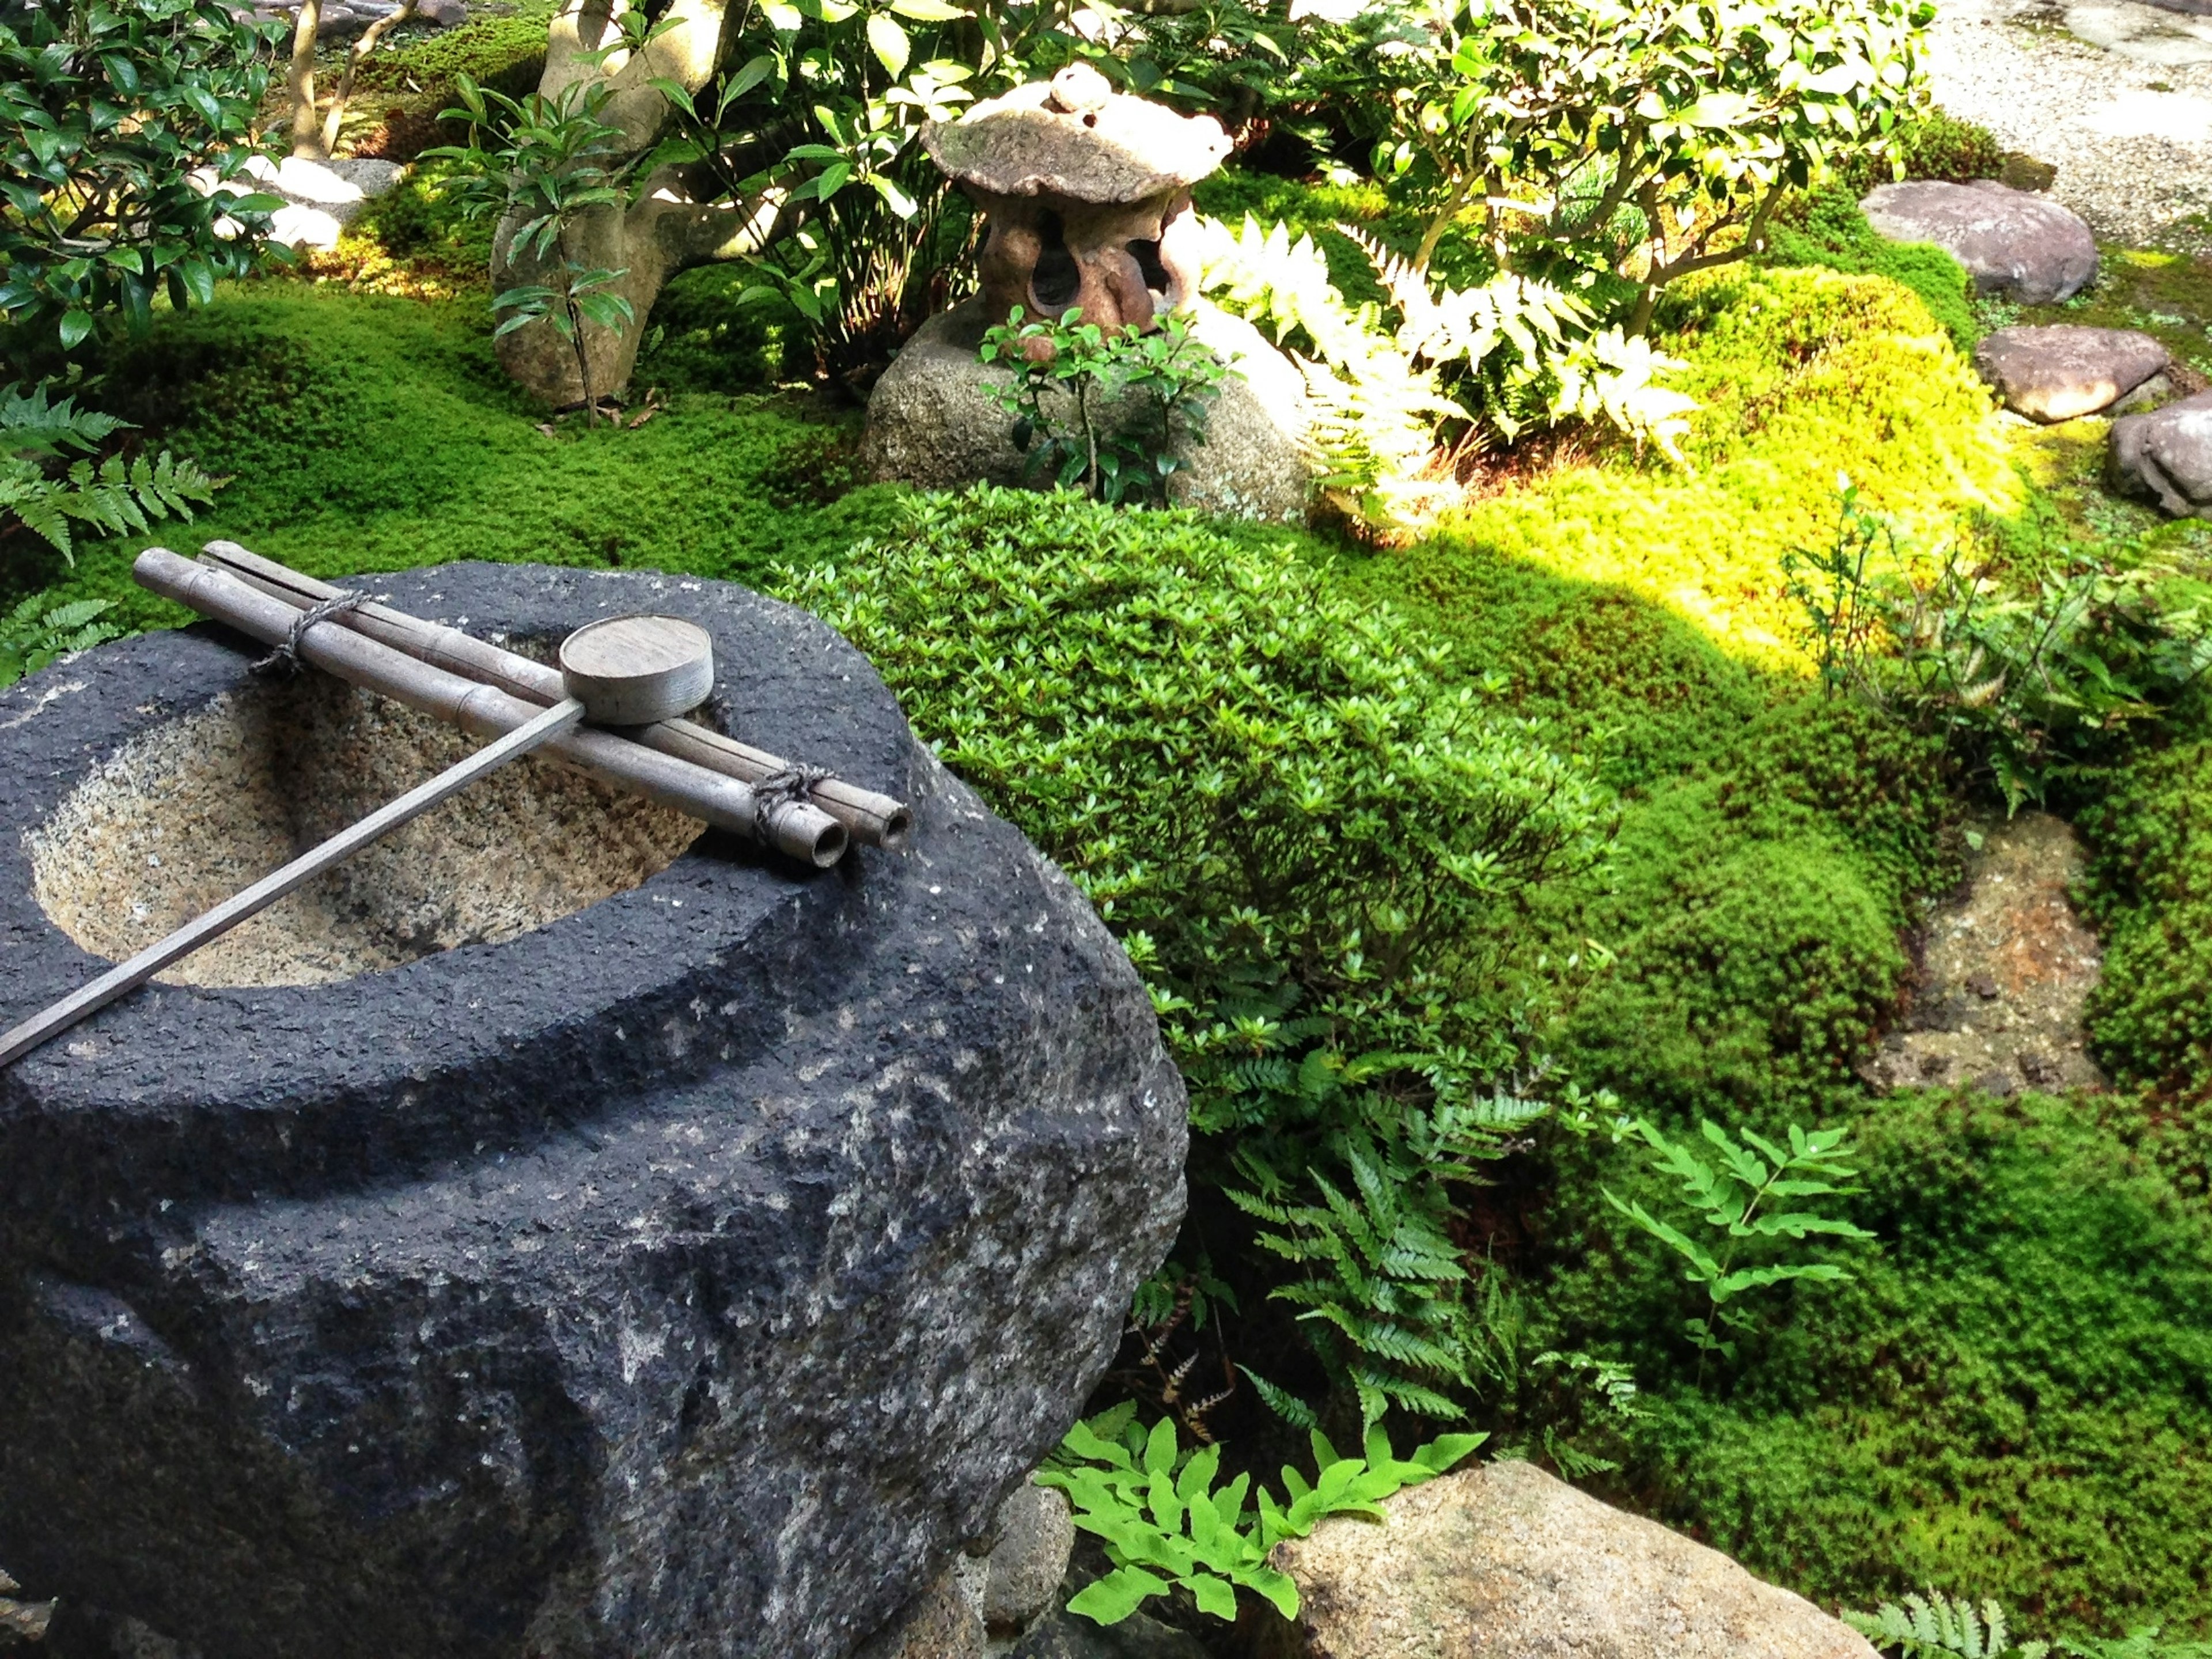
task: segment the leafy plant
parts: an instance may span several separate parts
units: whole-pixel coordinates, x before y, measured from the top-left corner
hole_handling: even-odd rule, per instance
[[[1310,420],[1324,490],[1342,510],[1372,527],[1410,531],[1426,522],[1457,493],[1449,477],[1437,477],[1439,452],[1494,432],[1510,440],[1530,423],[1605,417],[1638,442],[1651,441],[1676,461],[1692,399],[1656,384],[1660,373],[1682,365],[1614,330],[1595,331],[1586,303],[1553,284],[1504,272],[1474,288],[1434,289],[1426,273],[1352,228],[1339,227],[1364,253],[1397,317],[1389,323],[1379,304],[1348,305],[1331,279],[1326,259],[1308,234],[1293,243],[1282,222],[1264,231],[1249,214],[1236,236],[1215,227],[1216,254],[1203,280],[1217,301],[1265,326],[1297,362],[1307,382]]]
[[[36,594],[22,601],[0,622],[0,687],[8,686],[62,657],[120,636],[122,630],[96,619],[112,608],[112,601],[79,600],[55,605]]]
[[[538,321],[549,322],[569,347],[575,361],[587,425],[596,425],[599,400],[585,327],[589,323],[618,336],[637,321],[635,305],[620,287],[629,270],[592,265],[570,252],[574,228],[584,213],[623,203],[629,179],[646,156],[623,151],[622,130],[600,118],[613,89],[605,83],[574,82],[553,96],[534,92],[519,100],[480,86],[465,74],[455,76],[460,106],[445,111],[441,118],[466,122],[470,143],[428,152],[456,164],[450,188],[470,218],[502,215],[512,257],[525,256],[554,282],[517,283],[495,294],[490,305],[501,319],[495,337],[503,337]],[[645,34],[624,35],[627,49],[642,49]]]
[[[1892,521],[1862,507],[1855,485],[1839,478],[1837,533],[1826,549],[1794,550],[1783,561],[1789,591],[1801,605],[1824,687],[1830,696],[1853,695],[1917,731],[1941,734],[1971,769],[1986,772],[2012,811],[2108,763],[2111,733],[2159,714],[2212,666],[2212,591],[2203,580],[2154,559],[2125,565],[2112,554],[2073,556],[2027,585],[2006,584],[1954,540],[1929,558],[1917,555]]]
[[[55,343],[66,351],[84,342],[102,314],[119,314],[133,331],[148,324],[155,295],[165,289],[176,307],[210,301],[219,278],[246,275],[264,254],[262,238],[279,198],[226,189],[256,152],[252,127],[270,78],[263,50],[276,26],[253,24],[216,0],[46,0],[0,12],[0,319],[22,331],[16,354]]]
[[[1144,974],[1192,1098],[1194,1183],[1255,1193],[1285,1216],[1269,1230],[1313,1260],[1296,1278],[1334,1286],[1347,1314],[1435,1336],[1416,1298],[1423,1281],[1351,1249],[1356,1283],[1345,1284],[1317,1230],[1333,1207],[1316,1174],[1381,1237],[1446,1231],[1454,1197],[1538,1109],[1498,1103],[1497,1084],[1522,1063],[1510,996],[1498,988],[1496,957],[1520,897],[1534,886],[1585,870],[1603,854],[1609,805],[1581,770],[1494,708],[1491,687],[1440,685],[1441,656],[1393,608],[1349,599],[1289,549],[1233,541],[1182,511],[1121,515],[1073,495],[983,490],[915,501],[900,533],[860,547],[836,568],[791,574],[784,589],[866,651],[942,758],[1068,871]],[[1347,1408],[1374,1413],[1354,1369],[1381,1370],[1332,1322],[1318,1297],[1303,1305]],[[1360,1305],[1361,1282],[1400,1297],[1387,1319]],[[1262,1275],[1282,1279],[1284,1254],[1254,1247]],[[1373,1147],[1367,1194],[1348,1159]]]
[[[163,452],[158,458],[111,456],[101,461],[76,459],[57,477],[46,466],[71,452],[88,456],[105,439],[131,423],[97,411],[77,410],[71,396],[50,403],[45,386],[33,384],[27,391],[0,387],[0,514],[8,514],[74,562],[72,520],[105,536],[148,529],[150,520],[173,514],[190,520],[192,503],[206,504],[213,499],[214,482],[193,465]]]
[[[2122,1638],[2083,1638],[2014,1641],[2002,1608],[1994,1599],[1984,1598],[1978,1604],[1930,1589],[1923,1593],[1907,1593],[1902,1605],[1885,1601],[1872,1613],[1845,1610],[1840,1617],[1877,1647],[1902,1659],[2045,1659],[2054,1652],[2075,1659],[2206,1659],[2212,1655],[2212,1643],[2162,1643],[2159,1626],[2138,1627]]]
[[[1287,1464],[1281,1472],[1287,1502],[1241,1474],[1217,1490],[1221,1449],[1210,1444],[1188,1455],[1180,1450],[1173,1422],[1164,1418],[1146,1431],[1135,1424],[1133,1402],[1076,1425],[1036,1481],[1067,1492],[1076,1527],[1102,1539],[1113,1569],[1071,1599],[1068,1610],[1108,1626],[1127,1619],[1146,1600],[1178,1587],[1188,1592],[1200,1610],[1224,1621],[1236,1620],[1238,1588],[1257,1594],[1286,1619],[1296,1616],[1299,1601],[1294,1581],[1267,1563],[1269,1553],[1281,1540],[1309,1535],[1320,1521],[1336,1513],[1386,1518],[1379,1500],[1449,1471],[1481,1444],[1481,1434],[1443,1435],[1400,1461],[1379,1428],[1367,1434],[1363,1455],[1343,1457],[1317,1430],[1310,1437],[1317,1474],[1310,1483]]]
[[[1192,337],[1184,319],[1171,315],[1149,332],[1133,326],[1112,332],[1081,320],[1081,307],[1071,307],[1056,321],[1023,322],[1018,307],[1007,321],[987,331],[980,349],[981,362],[1010,364],[1017,376],[1010,386],[987,380],[984,391],[1016,418],[1011,435],[1030,478],[1048,475],[1058,489],[1080,484],[1084,492],[1109,503],[1167,500],[1169,479],[1189,463],[1174,451],[1178,438],[1203,445],[1206,414],[1231,370]],[[1136,404],[1133,416],[1118,408],[1125,398]]]
[[[1475,1180],[1474,1164],[1501,1157],[1507,1133],[1531,1126],[1547,1109],[1540,1103],[1502,1097],[1469,1110],[1448,1146],[1434,1146],[1437,1112],[1410,1125],[1416,1133],[1427,1129],[1431,1146],[1417,1148],[1349,1133],[1331,1149],[1350,1174],[1348,1193],[1313,1167],[1295,1185],[1257,1149],[1243,1149],[1234,1160],[1243,1182],[1226,1189],[1231,1200],[1261,1223],[1254,1242],[1304,1273],[1271,1290],[1270,1297],[1298,1308],[1326,1370],[1353,1394],[1364,1426],[1377,1423],[1392,1406],[1437,1419],[1459,1419],[1466,1407],[1445,1390],[1474,1389],[1468,1363],[1482,1348],[1479,1328],[1462,1292],[1473,1277],[1445,1229],[1453,1216],[1445,1179]],[[1313,1414],[1269,1386],[1261,1390],[1275,1409],[1301,1426],[1312,1426]],[[1310,1188],[1319,1200],[1298,1199],[1299,1188]],[[1419,1157],[1424,1150],[1437,1154],[1434,1164]]]
[[[1880,143],[1917,99],[1914,80],[1919,33],[1934,14],[1921,0],[1746,0],[1687,8],[1656,0],[1446,0],[1433,8],[1379,9],[1363,25],[1367,50],[1359,61],[1381,91],[1389,128],[1375,146],[1376,173],[1417,195],[1430,214],[1413,264],[1425,269],[1443,233],[1466,211],[1476,215],[1498,267],[1625,293],[1628,331],[1643,332],[1658,291],[1686,273],[1748,253],[1786,190],[1807,187],[1832,159]]]
[[[1704,1288],[1707,1312],[1686,1321],[1684,1329],[1700,1352],[1701,1365],[1715,1353],[1733,1361],[1737,1344],[1720,1334],[1723,1328],[1743,1334],[1756,1328],[1739,1303],[1746,1292],[1792,1282],[1837,1282],[1850,1276],[1835,1263],[1775,1258],[1771,1247],[1779,1240],[1801,1243],[1811,1236],[1866,1242],[1875,1236],[1848,1220],[1781,1205],[1845,1192],[1834,1182],[1855,1173],[1839,1161],[1847,1155],[1843,1128],[1807,1132],[1791,1124],[1787,1151],[1748,1129],[1741,1131],[1743,1145],[1708,1119],[1702,1125],[1702,1134],[1719,1155],[1718,1169],[1706,1163],[1689,1144],[1676,1142],[1646,1121],[1638,1120],[1632,1128],[1655,1152],[1654,1167],[1680,1182],[1684,1205],[1725,1237],[1725,1243],[1711,1246],[1650,1212],[1638,1201],[1624,1201],[1607,1189],[1604,1195],[1610,1205],[1672,1251],[1685,1264],[1686,1281]],[[1768,1258],[1739,1262],[1748,1249]]]

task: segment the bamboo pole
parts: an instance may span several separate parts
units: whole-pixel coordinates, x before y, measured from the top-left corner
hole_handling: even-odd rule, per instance
[[[375,603],[364,603],[333,620],[379,641],[455,673],[496,685],[526,701],[549,705],[566,694],[559,671],[462,632]],[[650,748],[750,784],[789,770],[785,759],[687,720],[663,720],[625,734]],[[834,778],[815,782],[809,792],[815,805],[842,824],[860,843],[896,850],[911,830],[912,810],[894,798]],[[301,611],[339,596],[342,589],[254,554],[236,543],[219,540],[206,544],[201,560]]]
[[[842,858],[849,840],[843,826],[807,801],[778,800],[763,805],[749,785],[603,732],[583,727],[556,736],[544,746],[549,757],[613,785],[823,868]],[[497,736],[526,724],[543,710],[501,688],[461,677],[356,632],[325,622],[306,629],[298,642],[298,656],[316,667],[480,735]],[[165,548],[142,552],[132,570],[139,584],[270,645],[289,641],[301,611],[218,568],[195,563]]]
[[[337,863],[447,799],[477,779],[574,727],[585,712],[583,704],[570,699],[545,710],[466,758],[279,868],[26,1021],[0,1034],[0,1069],[141,985],[161,969],[251,918]]]

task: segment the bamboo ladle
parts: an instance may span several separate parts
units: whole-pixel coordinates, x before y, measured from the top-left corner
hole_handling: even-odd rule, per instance
[[[162,969],[257,915],[303,884],[490,773],[589,720],[599,724],[628,726],[673,718],[696,706],[711,690],[714,674],[709,635],[692,623],[668,617],[630,617],[599,621],[573,633],[561,648],[568,696],[431,779],[324,842],[0,1036],[0,1067],[3,1067],[141,985]],[[283,651],[291,655],[312,629],[330,625],[330,618],[303,613]]]

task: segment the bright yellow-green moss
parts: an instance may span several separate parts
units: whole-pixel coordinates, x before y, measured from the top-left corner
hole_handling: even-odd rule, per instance
[[[1963,513],[2016,514],[2026,497],[1986,389],[1913,295],[1879,276],[1736,268],[1688,280],[1669,296],[1657,343],[1691,365],[1670,380],[1700,401],[1684,469],[1617,452],[1514,485],[1458,513],[1414,562],[1452,558],[1468,544],[1581,580],[1613,583],[1668,606],[1748,660],[1778,667],[1795,660],[1796,611],[1783,590],[1780,561],[1790,547],[1816,545],[1832,533],[1838,475],[1859,482],[1869,503],[1933,539],[1950,532]]]

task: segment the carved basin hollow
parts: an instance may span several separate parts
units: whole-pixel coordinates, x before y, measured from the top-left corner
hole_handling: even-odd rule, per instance
[[[85,951],[121,960],[470,753],[478,742],[448,725],[318,673],[227,692],[205,707],[141,734],[78,786],[28,840],[36,899],[48,917]],[[161,974],[164,982],[230,987],[328,983],[393,967],[459,945],[504,942],[642,883],[670,864],[705,826],[533,755],[501,769]]]

